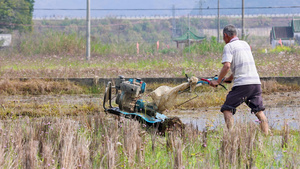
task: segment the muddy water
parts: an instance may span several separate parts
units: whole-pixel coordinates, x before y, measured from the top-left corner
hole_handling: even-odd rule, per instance
[[[199,130],[203,130],[204,128],[208,127],[212,129],[220,125],[225,126],[224,117],[223,119],[223,114],[219,112],[219,109],[213,108],[214,109],[202,110],[187,110],[176,112],[177,116],[181,119],[183,123],[187,124],[191,124],[195,127],[198,127]],[[264,111],[267,117],[269,122],[270,128],[281,130],[285,122],[291,127],[289,128],[299,130],[300,128],[300,107],[296,106],[284,106],[282,107],[268,108]],[[240,109],[239,107],[234,117],[235,122],[242,122],[242,123],[251,121],[255,123],[259,124],[259,122],[254,114],[251,114],[249,109],[242,105]]]
[[[270,128],[281,130],[285,122],[293,129],[300,130],[300,92],[296,91],[294,92],[282,92],[263,95],[264,103],[266,109],[264,112],[267,117],[269,122]],[[186,124],[190,124],[196,127],[201,130],[207,126],[211,128],[215,128],[216,126],[223,125],[224,127],[224,120],[223,115],[220,111],[221,104],[220,107],[208,108],[202,108],[194,110],[178,110],[171,112],[169,116],[178,116]],[[250,109],[244,104],[243,104],[237,108],[237,112],[234,116],[235,122],[247,122],[251,121],[255,123],[260,124],[259,123],[255,115],[250,113]]]

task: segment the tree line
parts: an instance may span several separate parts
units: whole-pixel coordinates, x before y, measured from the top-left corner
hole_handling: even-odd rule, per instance
[[[34,8],[34,0],[0,0],[0,33],[9,33],[13,31],[14,30],[18,30],[21,32],[32,31],[33,20],[32,22],[32,20]]]

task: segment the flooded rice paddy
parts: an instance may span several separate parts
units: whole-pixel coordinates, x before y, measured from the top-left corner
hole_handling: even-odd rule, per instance
[[[191,124],[201,130],[205,129],[207,127],[214,128],[225,123],[222,113],[216,108],[212,108],[207,110],[192,110],[178,111],[181,112],[177,116],[181,119],[183,123],[187,124]],[[284,126],[285,120],[291,129],[300,130],[300,106],[282,106],[284,107],[267,108],[264,112],[267,117],[269,122],[270,128],[280,130]],[[242,105],[238,109],[234,117],[235,122],[247,122],[251,121],[258,124],[259,122],[254,114],[251,114],[249,109]]]
[[[285,93],[276,93],[269,95],[263,96],[266,110],[264,111],[269,121],[270,129],[276,129],[281,130],[286,120],[291,129],[300,130],[300,96],[299,92],[287,92]],[[223,114],[219,111],[219,107],[209,107],[207,108],[201,108],[190,110],[183,110],[179,109],[170,111],[172,112],[167,112],[166,115],[171,117],[176,116],[180,118],[183,123],[192,125],[202,131],[205,127],[214,128],[220,125],[224,125]],[[37,104],[58,104],[75,105],[86,104],[90,103],[102,105],[102,95],[41,95],[39,96],[6,96],[2,98],[2,102],[34,103]],[[238,107],[237,112],[234,116],[235,122],[246,122],[251,121],[258,124],[259,123],[255,115],[250,113],[250,109],[244,104]]]
[[[294,92],[286,92],[274,93],[266,95],[263,95],[264,103],[266,108],[264,112],[268,119],[269,123],[271,129],[275,129],[280,130],[284,126],[285,120],[291,129],[300,130],[300,93],[296,91]],[[179,116],[182,121],[186,124],[191,124],[201,130],[207,127],[214,128],[219,125],[223,125],[225,123],[223,115],[220,111],[221,104],[219,107],[202,108],[197,110],[180,110],[176,112],[176,116]],[[235,122],[246,122],[251,121],[255,123],[259,123],[255,115],[250,113],[250,109],[244,103],[237,108],[237,111],[234,117]]]

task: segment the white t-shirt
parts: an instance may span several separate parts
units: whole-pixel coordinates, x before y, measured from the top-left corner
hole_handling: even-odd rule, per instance
[[[233,80],[234,84],[233,86],[237,86],[253,84],[261,84],[259,76],[256,68],[254,59],[252,54],[251,49],[247,42],[240,40],[236,37],[232,39],[231,40],[231,41],[225,45],[223,52],[222,61],[222,63],[226,62],[230,62],[231,64],[231,70],[233,74],[234,82]]]

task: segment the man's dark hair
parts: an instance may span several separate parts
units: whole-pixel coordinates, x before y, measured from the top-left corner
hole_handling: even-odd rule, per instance
[[[237,34],[237,32],[235,26],[231,25],[226,25],[228,26],[225,26],[223,30],[223,34],[227,33],[226,34],[230,37],[238,35]]]

